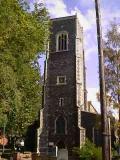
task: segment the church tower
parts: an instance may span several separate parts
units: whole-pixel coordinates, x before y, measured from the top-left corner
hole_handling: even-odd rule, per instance
[[[70,156],[72,147],[79,146],[82,144],[81,140],[84,137],[81,137],[81,110],[84,110],[84,75],[83,52],[83,30],[79,23],[76,15],[72,16],[52,19],[52,23],[50,40],[49,47],[49,54],[47,51],[46,68],[45,76],[44,93],[44,104],[40,114],[40,154],[49,154],[49,147],[57,146],[59,150],[59,148],[66,148],[68,151],[68,155]]]

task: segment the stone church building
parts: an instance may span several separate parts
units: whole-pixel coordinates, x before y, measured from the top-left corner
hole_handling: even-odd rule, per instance
[[[86,91],[85,68],[84,58],[83,35],[83,30],[76,15],[72,16],[52,19],[51,35],[50,38],[49,48],[46,52],[45,70],[44,77],[44,86],[43,107],[40,113],[40,118],[39,141],[39,151],[41,155],[54,155],[54,150],[57,146],[57,149],[66,149],[68,152],[68,160],[72,159],[72,151],[73,147],[81,146],[85,140],[85,130],[81,124],[81,112],[87,112],[86,99]]]

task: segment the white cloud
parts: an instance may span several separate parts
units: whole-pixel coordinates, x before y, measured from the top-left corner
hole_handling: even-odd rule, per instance
[[[85,54],[86,60],[89,60],[92,56],[93,53],[94,55],[97,51],[97,47],[96,43],[97,45],[96,41],[97,43],[96,39],[97,35],[96,37],[96,24],[95,17],[95,13],[94,9],[90,9],[86,12],[87,13],[83,15],[80,11],[79,9],[78,15],[80,20],[81,25],[82,24],[84,32],[84,44]]]
[[[70,15],[69,14],[67,10],[67,7],[63,1],[64,0],[55,0],[57,1],[53,0],[46,0],[46,6],[49,10],[49,12],[51,16],[52,17],[56,18],[57,17],[62,17]]]
[[[77,7],[75,7],[70,13],[71,15],[75,15],[77,12],[77,16],[80,22],[80,23],[84,30],[88,30],[90,27],[90,25],[87,19]]]
[[[69,14],[67,11],[67,7],[64,2],[63,0],[33,0],[32,4],[33,3],[35,2],[38,3],[44,3],[49,12],[51,17],[53,18],[60,17],[68,16]]]

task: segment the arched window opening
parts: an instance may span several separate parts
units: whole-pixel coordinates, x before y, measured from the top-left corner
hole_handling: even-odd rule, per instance
[[[56,121],[56,134],[65,134],[66,132],[66,121],[61,115]]]
[[[64,106],[64,98],[59,98],[59,105],[60,107]]]
[[[63,51],[68,50],[68,33],[66,32],[61,32],[63,33],[59,33],[57,36],[57,43],[56,41],[57,46],[57,48],[56,46],[57,51]]]

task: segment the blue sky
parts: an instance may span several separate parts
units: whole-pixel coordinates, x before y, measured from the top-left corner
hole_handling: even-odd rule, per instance
[[[96,26],[94,0],[36,0],[38,2],[44,2],[46,5],[50,14],[51,18],[60,17],[71,15],[73,15],[77,12],[79,19],[80,23],[83,27],[84,31],[84,45],[86,62],[87,72],[87,84],[88,96],[88,100],[91,100],[93,104],[98,110],[99,108],[99,104],[96,99],[96,92],[98,92],[99,88],[99,81],[98,76],[99,78],[98,71],[98,58],[96,34]],[[100,0],[101,10],[101,19],[103,35],[103,37],[109,25],[110,21],[112,21],[115,17],[116,19],[116,20],[120,22],[120,0]],[[43,66],[42,61],[41,59],[41,66]],[[34,0],[29,0],[33,3]]]

